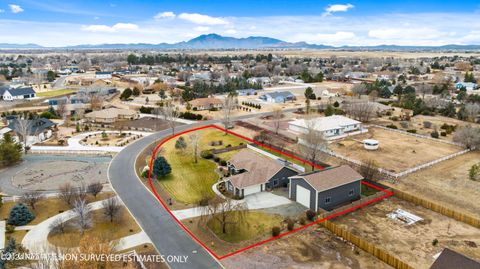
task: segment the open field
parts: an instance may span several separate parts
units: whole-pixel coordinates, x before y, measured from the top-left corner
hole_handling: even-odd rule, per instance
[[[392,268],[373,256],[357,248],[353,248],[351,244],[340,239],[333,234],[328,230],[322,227],[315,226],[295,233],[294,235],[288,236],[282,238],[222,260],[222,262],[228,269],[242,269],[246,268],[269,269],[275,264],[274,268],[283,269],[297,268],[310,269],[316,268],[329,269],[347,268],[358,269],[381,269]]]
[[[219,179],[219,175],[215,172],[216,164],[212,161],[198,157],[198,162],[194,163],[194,158],[192,154],[192,147],[190,144],[189,134],[185,134],[184,137],[188,145],[186,151],[179,151],[175,149],[175,143],[178,137],[169,141],[162,146],[162,152],[172,167],[172,173],[166,177],[159,180],[161,186],[176,200],[183,203],[194,204],[200,201],[203,196],[213,197],[214,193],[210,187]],[[245,143],[245,141],[232,135],[226,135],[222,132],[217,130],[204,130],[199,132],[201,136],[199,144],[199,151],[218,148],[222,148],[228,145],[236,146],[240,143]],[[215,141],[220,141],[224,142],[222,146],[211,146],[208,142]]]
[[[63,89],[62,90],[58,90],[48,91],[36,93],[36,96],[39,97],[46,98],[50,98],[58,96],[66,95],[67,94],[74,93],[75,91],[76,90]]]
[[[333,142],[328,147],[335,152],[347,157],[360,161],[373,160],[382,168],[397,173],[424,163],[461,151],[461,147],[444,143],[438,142],[428,139],[419,138],[409,135],[386,130],[378,128],[370,128],[369,132],[343,139],[344,140]],[[359,142],[365,139],[375,139],[379,141],[379,149],[375,151],[371,151],[364,149],[363,144]]]
[[[105,216],[102,209],[93,211],[92,214],[93,227],[85,232],[85,236],[89,235],[110,241],[119,239],[126,236],[132,235],[141,231],[141,230],[133,218],[124,207],[122,207],[118,217],[114,222],[110,222]],[[78,229],[74,227],[75,221],[74,219],[67,221],[67,227],[64,234],[49,234],[48,237],[49,242],[54,245],[60,247],[67,247],[69,248],[78,246],[82,237]]]
[[[429,268],[434,261],[433,256],[447,247],[453,250],[475,259],[480,259],[480,251],[478,251],[478,245],[480,245],[480,230],[466,224],[454,220],[424,208],[397,198],[391,197],[371,206],[364,207],[354,212],[346,214],[334,219],[333,222],[350,231],[355,235],[359,236],[368,241],[373,243],[397,256],[399,258],[415,268]],[[397,220],[392,220],[385,215],[390,213],[399,208],[423,218],[423,220],[411,225],[406,224]],[[435,239],[439,242],[436,244],[432,243]]]
[[[394,187],[403,190],[428,198],[435,198],[435,202],[457,210],[470,213],[480,218],[480,205],[477,200],[480,196],[480,181],[469,180],[468,172],[469,168],[474,164],[480,163],[480,151],[474,151],[437,164],[427,169],[411,174],[404,178],[401,178]]]

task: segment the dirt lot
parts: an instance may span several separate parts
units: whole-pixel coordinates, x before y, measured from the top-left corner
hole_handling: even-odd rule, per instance
[[[394,187],[418,194],[424,197],[435,197],[436,203],[442,203],[452,208],[470,213],[480,217],[480,205],[477,200],[480,196],[480,182],[470,180],[468,176],[468,170],[473,164],[480,163],[480,152],[476,151],[465,154],[435,165],[428,169],[419,171],[399,180],[399,184]]]
[[[274,263],[276,268],[320,268],[325,269],[344,268],[381,269],[390,267],[373,256],[363,251],[356,248],[349,243],[342,240],[323,227],[315,227],[300,231],[292,235],[273,241],[239,254],[233,256],[222,261],[226,268],[231,269],[242,269],[247,268],[270,269]]]
[[[436,142],[432,140],[419,138],[412,136],[378,128],[370,128],[368,133],[358,135],[330,144],[329,148],[335,152],[347,157],[362,161],[371,159],[377,162],[378,166],[393,172],[400,172],[416,166],[462,150],[461,147],[440,142]],[[369,151],[363,148],[363,144],[359,142],[365,139],[375,139],[379,141],[379,149],[375,151]]]
[[[454,220],[419,206],[413,204],[394,197],[382,201],[372,206],[368,206],[356,211],[342,216],[335,219],[334,222],[349,230],[355,234],[397,255],[397,257],[403,260],[415,268],[429,268],[434,261],[433,256],[441,251],[446,247],[475,259],[480,259],[480,230],[466,224]],[[405,210],[424,219],[412,225],[407,225],[397,220],[392,220],[385,215],[399,208]],[[433,242],[436,238],[438,242],[434,247]]]
[[[125,128],[141,128],[141,129],[145,128],[149,128],[153,130],[160,131],[169,128],[168,124],[169,123],[161,119],[157,119],[153,117],[146,117],[144,118],[143,118],[131,121],[121,121],[117,122],[114,124],[117,129],[121,126]],[[184,125],[182,123],[177,123],[176,126]]]

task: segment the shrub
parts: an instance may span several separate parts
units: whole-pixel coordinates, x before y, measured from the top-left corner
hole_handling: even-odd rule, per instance
[[[274,237],[279,236],[281,231],[280,227],[276,226],[272,227],[272,236]]]
[[[411,133],[415,133],[418,131],[415,129],[410,129],[408,130],[407,131],[407,132]]]
[[[393,129],[398,129],[398,127],[397,126],[393,124],[390,124],[385,127]]]
[[[439,134],[442,136],[447,136],[447,133],[444,131],[443,131]]]
[[[302,225],[302,226],[306,224],[306,220],[305,217],[300,217],[299,220],[300,225]]]
[[[399,117],[398,119],[398,116],[392,116],[390,119],[394,121],[398,121]]]
[[[226,148],[233,147],[231,146],[233,145],[230,144],[226,145]]]
[[[428,121],[424,121],[423,124],[424,128],[431,128],[432,127],[432,123]]]
[[[436,131],[434,131],[430,134],[432,138],[439,138],[439,133]]]
[[[220,160],[220,158],[216,156],[212,159],[214,159],[214,161],[218,163]]]
[[[335,101],[333,105],[335,108],[338,108],[340,105],[338,101]]]
[[[17,203],[11,210],[9,215],[8,224],[18,226],[26,225],[27,224],[35,218],[35,215],[30,211],[26,205],[22,203]]]
[[[200,156],[205,159],[212,159],[214,155],[209,151],[207,150],[203,150],[205,151],[201,151]]]
[[[438,244],[438,239],[434,239],[432,242],[432,245],[435,246]]]
[[[169,174],[171,173],[171,166],[163,156],[160,156],[156,158],[153,164],[153,167],[152,172],[157,178],[160,177],[164,177]]]
[[[292,231],[294,228],[295,223],[294,220],[293,220],[289,218],[287,218],[286,221],[287,225],[287,229],[290,231]]]
[[[12,225],[6,225],[6,233],[10,234],[14,232],[15,231],[15,227]]]
[[[314,221],[316,216],[316,213],[312,210],[310,209],[306,211],[306,218],[310,221]]]
[[[144,178],[148,178],[148,176],[149,170],[146,170],[142,172],[141,176]]]
[[[409,127],[409,126],[408,122],[404,121],[401,121],[400,123],[401,127],[405,129]]]
[[[220,160],[220,165],[222,166],[226,166],[227,165],[227,161],[225,160]]]

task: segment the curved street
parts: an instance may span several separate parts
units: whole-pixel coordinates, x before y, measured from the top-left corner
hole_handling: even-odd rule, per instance
[[[138,155],[149,145],[171,134],[171,129],[167,129],[141,139],[127,146],[114,157],[109,167],[108,176],[113,188],[144,231],[148,235],[159,252],[163,255],[189,256],[186,263],[173,263],[169,264],[172,269],[205,269],[224,268],[221,264],[189,235],[183,228],[178,225],[168,212],[151,192],[146,187],[137,176],[135,170],[135,162]],[[211,120],[194,124],[179,126],[175,128],[176,133],[186,130],[197,127],[218,123],[220,120]],[[240,116],[232,119],[232,121],[256,117],[271,115],[273,112],[265,112]],[[285,112],[298,110],[298,108],[284,110]]]

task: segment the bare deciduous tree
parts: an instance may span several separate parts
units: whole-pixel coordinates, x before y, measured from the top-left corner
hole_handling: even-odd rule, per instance
[[[283,118],[282,110],[279,108],[275,108],[272,115],[274,127],[275,128],[275,132],[277,135],[280,128],[281,122],[282,116]]]
[[[475,122],[479,113],[480,113],[480,105],[475,103],[469,103],[465,105],[465,112],[468,120],[472,122]]]
[[[90,108],[94,111],[99,110],[102,108],[103,102],[103,98],[101,97],[99,92],[95,92],[97,93],[92,93],[89,98]]]
[[[35,135],[33,124],[33,121],[26,119],[22,119],[18,118],[13,121],[13,125],[14,129],[23,145],[24,151],[26,153],[27,153],[28,147],[28,137],[31,135]]]
[[[75,190],[71,184],[70,183],[66,183],[62,185],[61,185],[59,189],[59,198],[64,201],[67,205],[71,206],[74,200],[75,196]]]
[[[222,120],[221,118],[222,123],[224,126],[225,130],[229,129],[229,128],[231,124],[231,113],[236,104],[236,100],[234,96],[230,95],[229,95],[227,96],[226,96],[223,102],[222,109]]]
[[[192,146],[192,153],[194,158],[194,162],[197,163],[198,161],[198,151],[199,141],[201,137],[199,133],[200,132],[194,132],[189,135],[190,142]]]
[[[327,147],[327,143],[322,132],[317,130],[315,125],[315,121],[311,119],[305,120],[306,126],[306,132],[300,136],[300,144],[301,150],[305,155],[307,159],[311,164],[312,170],[314,170],[314,165],[322,155],[322,149],[325,149]]]
[[[43,199],[43,194],[38,191],[29,191],[22,194],[21,199],[22,202],[28,205],[34,210],[35,210],[35,206],[39,201]]]
[[[102,204],[104,208],[104,214],[111,222],[115,221],[113,220],[118,217],[121,210],[121,205],[116,197],[112,197],[108,199],[107,199],[102,202]]]
[[[162,115],[163,115],[165,122],[166,120],[169,126],[172,130],[172,135],[176,133],[175,132],[176,119],[178,115],[178,108],[170,101],[166,101],[168,102],[165,102],[163,107],[162,108]]]
[[[345,106],[345,111],[348,116],[352,117],[357,120],[364,122],[367,122],[371,120],[375,115],[375,107],[374,103],[370,102],[354,102]]]
[[[362,82],[361,84],[357,84],[353,86],[351,90],[352,92],[353,93],[359,97],[357,98],[361,98],[361,95],[363,95],[367,93],[367,89],[365,85]]]
[[[463,144],[465,147],[470,149],[475,148],[480,148],[480,128],[475,128],[471,126],[466,126],[461,128],[455,132],[453,137],[453,141]]]
[[[207,206],[204,207],[204,211],[202,215],[203,221],[213,220],[218,222],[224,234],[234,232],[235,226],[243,223],[246,221],[246,217],[248,213],[248,208],[245,202],[238,202],[235,200],[229,198],[223,199],[217,196],[209,201]]]
[[[80,231],[83,236],[84,232],[92,226],[92,222],[91,209],[90,207],[84,199],[78,199],[76,200],[75,200],[73,209],[72,209],[76,216],[75,220],[75,224],[76,226]]]
[[[61,216],[57,218],[50,224],[49,228],[53,234],[62,234],[64,233],[67,226],[67,222]]]
[[[423,101],[425,99],[425,95],[427,94],[431,94],[432,92],[432,87],[430,85],[423,83],[417,87],[416,90],[422,97]]]
[[[378,170],[378,166],[376,162],[372,159],[367,159],[369,160],[365,160],[359,168],[359,172],[365,179],[374,180],[376,181],[377,180]]]
[[[97,195],[101,192],[103,188],[103,184],[99,182],[93,182],[87,186],[87,192],[91,194],[96,198]]]

